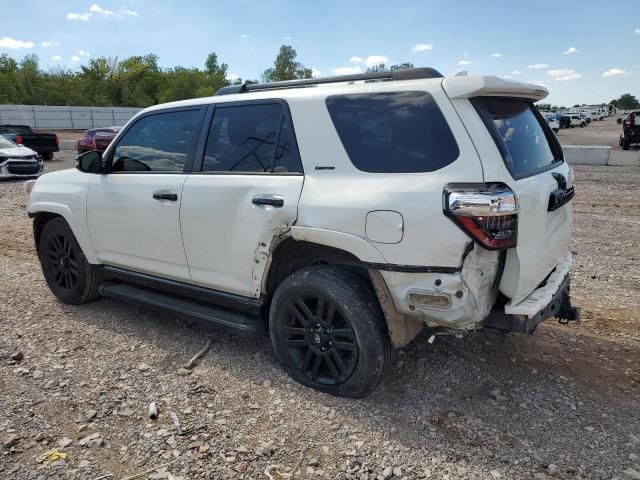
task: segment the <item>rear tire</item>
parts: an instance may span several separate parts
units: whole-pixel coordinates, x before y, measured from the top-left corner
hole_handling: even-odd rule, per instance
[[[629,141],[626,137],[622,139],[622,146],[623,150],[629,150],[630,146],[630,139]]]
[[[59,217],[48,221],[43,228],[38,245],[38,254],[46,282],[54,295],[61,301],[68,304],[81,304],[94,300],[99,297],[96,268],[89,264],[71,230],[66,221]]]
[[[328,266],[312,266],[293,273],[282,282],[277,289],[271,305],[269,323],[271,341],[277,361],[293,379],[304,385],[335,396],[361,398],[373,393],[383,379],[391,358],[392,351],[384,317],[370,285],[358,275],[340,268]]]
[[[42,153],[42,157],[44,161],[48,161],[52,160],[54,155],[53,152],[44,152],[46,153]]]

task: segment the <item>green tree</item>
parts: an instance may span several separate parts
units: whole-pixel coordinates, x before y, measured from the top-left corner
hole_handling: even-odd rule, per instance
[[[299,79],[312,78],[312,69],[308,68],[296,61],[297,53],[293,47],[286,45],[282,45],[276,58],[273,67],[265,70],[262,76],[264,82],[272,82]]]
[[[611,100],[610,104],[618,108],[627,110],[631,109],[640,108],[640,103],[637,98],[633,95],[627,93],[622,95],[617,99]]]

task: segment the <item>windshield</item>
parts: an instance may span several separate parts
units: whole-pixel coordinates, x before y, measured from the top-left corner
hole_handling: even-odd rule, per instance
[[[557,141],[546,123],[541,121],[541,117],[535,113],[535,107],[528,101],[516,98],[486,97],[472,100],[502,154],[505,164],[512,175],[516,179],[536,174],[549,168],[555,164],[563,161],[562,151]]]
[[[16,148],[17,146],[15,143],[1,136],[0,137],[0,149],[5,149]]]

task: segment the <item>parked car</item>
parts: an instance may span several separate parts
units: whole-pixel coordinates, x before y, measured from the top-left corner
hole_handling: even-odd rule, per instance
[[[88,152],[78,156],[76,169],[48,173],[32,184],[27,206],[44,275],[53,294],[63,303],[82,304],[103,295],[143,304],[247,334],[269,333],[276,359],[292,378],[305,385],[337,396],[362,397],[372,392],[385,376],[393,349],[407,344],[426,326],[434,334],[465,334],[484,328],[531,334],[544,319],[577,320],[580,312],[570,305],[570,285],[573,173],[554,134],[532,103],[548,95],[542,87],[485,76],[443,77],[433,69],[423,68],[325,78],[225,87],[215,96],[150,107],[133,117],[104,152]]]
[[[640,143],[640,110],[631,112],[623,121],[623,131],[620,137],[620,145],[624,150],[628,150],[632,144],[636,144]]]
[[[584,127],[586,126],[586,122],[584,118],[581,114],[575,113],[568,113],[565,115],[569,117],[569,126],[570,128],[579,127]]]
[[[77,151],[79,154],[93,150],[104,151],[106,148],[121,129],[123,127],[117,126],[113,126],[111,127],[105,127],[86,130],[80,137],[77,142]]]
[[[571,119],[570,115],[566,114],[562,114],[561,116],[560,114],[558,120],[560,128],[571,128]]]
[[[557,134],[560,128],[560,124],[556,117],[554,116],[545,116],[545,119],[549,125],[552,130],[554,134]]]
[[[0,124],[0,134],[18,144],[23,145],[33,150],[45,160],[52,160],[55,152],[59,151],[59,143],[57,135],[53,133],[49,133],[33,132],[30,126],[26,125],[22,125]]]
[[[0,135],[0,178],[31,177],[36,177],[41,175],[43,168],[43,162],[38,156],[36,152],[26,147],[17,144],[4,136]]]

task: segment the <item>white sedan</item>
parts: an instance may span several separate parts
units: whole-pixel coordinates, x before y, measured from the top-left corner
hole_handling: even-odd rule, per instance
[[[36,177],[42,175],[43,165],[43,161],[39,157],[37,153],[29,148],[19,145],[8,139],[0,135],[0,178],[31,177]]]

